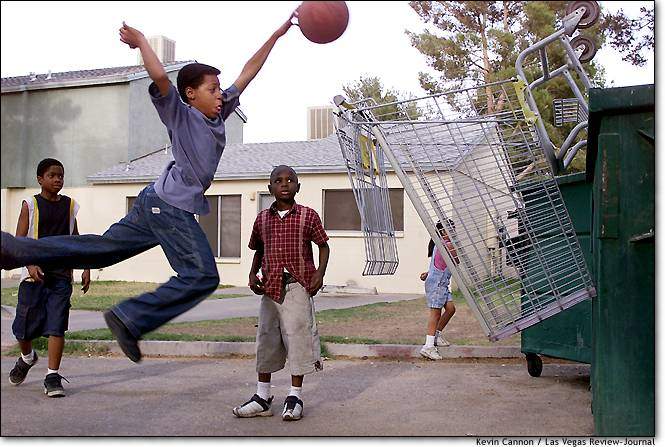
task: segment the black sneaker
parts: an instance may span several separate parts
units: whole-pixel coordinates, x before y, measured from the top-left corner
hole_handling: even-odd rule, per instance
[[[293,421],[301,419],[303,412],[303,404],[302,400],[295,396],[290,395],[285,399],[284,408],[282,414],[282,419],[285,421]]]
[[[32,364],[28,364],[24,361],[22,357],[19,357],[14,367],[10,372],[9,377],[9,381],[11,384],[16,386],[21,384],[25,379],[29,370],[37,363],[38,357],[37,353],[34,351],[34,360]]]
[[[106,323],[124,354],[132,361],[136,363],[140,362],[142,356],[138,344],[138,339],[131,334],[131,333],[118,317],[110,310],[103,313],[104,317]]]
[[[52,373],[46,375],[44,382],[44,393],[49,397],[65,397],[65,392],[61,382],[62,378],[69,383],[67,379],[61,376],[57,373]]]

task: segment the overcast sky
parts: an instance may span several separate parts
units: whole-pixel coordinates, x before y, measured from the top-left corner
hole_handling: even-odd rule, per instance
[[[122,20],[142,31],[146,36],[162,34],[176,41],[176,60],[196,60],[221,68],[222,84],[229,85],[237,76],[247,60],[301,2],[295,1],[280,2],[161,2],[157,3],[89,2],[2,2],[1,27],[1,77],[25,75],[31,72],[46,73],[137,64],[137,50],[131,50],[119,41],[118,30]],[[329,104],[333,96],[342,92],[342,86],[358,79],[360,75],[378,75],[386,87],[422,95],[416,74],[426,68],[423,56],[410,45],[403,30],[422,30],[423,24],[406,2],[349,2],[350,20],[346,33],[335,42],[324,45],[310,43],[295,26],[278,42],[263,69],[241,97],[241,107],[248,117],[244,142],[290,141],[306,139],[306,110],[308,106]],[[652,83],[654,79],[653,56],[647,67],[640,68],[621,61],[620,57],[606,45],[595,57],[607,67],[607,79],[617,86]],[[635,14],[643,2],[602,2],[610,11],[621,7]]]

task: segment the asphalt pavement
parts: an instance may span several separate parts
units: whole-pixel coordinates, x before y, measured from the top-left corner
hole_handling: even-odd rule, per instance
[[[231,409],[248,400],[255,391],[256,377],[254,359],[149,358],[137,365],[122,357],[65,357],[61,372],[71,383],[63,382],[68,397],[56,399],[45,397],[42,384],[46,366],[43,358],[21,386],[11,386],[6,379],[15,359],[2,357],[1,436],[200,436],[208,437],[395,436],[590,436],[593,432],[588,364],[548,364],[540,378],[529,377],[521,361],[429,361],[339,360],[325,361],[323,371],[306,376],[303,389],[304,417],[301,421],[287,422],[281,420],[280,413],[290,382],[287,370],[273,374],[274,416],[248,419],[234,418]]]
[[[434,363],[418,357],[419,346],[393,345],[349,345],[327,344],[328,351],[337,359],[324,361],[324,371],[306,377],[304,389],[305,417],[298,422],[284,422],[279,415],[290,384],[288,371],[273,374],[274,417],[238,419],[230,413],[233,407],[248,400],[255,391],[256,377],[252,343],[164,342],[140,342],[146,356],[140,364],[133,364],[121,354],[115,342],[100,342],[107,345],[112,354],[101,356],[65,356],[60,372],[70,381],[64,383],[68,397],[52,400],[43,394],[43,381],[47,360],[42,358],[22,385],[14,387],[5,380],[16,359],[2,356],[2,391],[0,426],[2,436],[145,436],[249,437],[442,436],[590,436],[593,431],[589,385],[589,365],[547,362],[540,378],[529,377],[518,347],[497,347],[452,346],[443,350],[446,359]],[[174,321],[194,321],[258,315],[258,301],[246,288],[224,290],[219,293],[249,293],[244,297],[207,300]],[[317,310],[353,307],[365,304],[418,298],[420,295],[380,294],[334,296],[322,294],[316,298]],[[99,312],[71,311],[70,331],[106,327]],[[2,346],[14,344],[11,328],[14,309],[2,306]]]

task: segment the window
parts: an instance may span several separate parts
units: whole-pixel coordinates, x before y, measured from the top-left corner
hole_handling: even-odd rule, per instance
[[[225,195],[223,196],[206,196],[210,206],[210,213],[204,216],[199,216],[199,222],[208,239],[215,257],[228,257],[239,258],[241,255],[241,195]]]
[[[137,197],[135,196],[128,196],[126,199],[127,203],[126,204],[127,206],[126,213],[129,213],[133,206]]]
[[[348,189],[344,190],[324,190],[324,228],[327,230],[346,230],[361,231],[360,215],[358,211],[354,195],[352,190]],[[396,231],[403,231],[404,227],[403,210],[404,199],[403,198],[403,189],[399,188],[390,188],[389,193],[393,223]]]
[[[259,195],[259,199],[258,204],[259,208],[258,212],[262,212],[261,211],[269,208],[275,200],[273,196],[268,192],[259,192],[258,195]]]

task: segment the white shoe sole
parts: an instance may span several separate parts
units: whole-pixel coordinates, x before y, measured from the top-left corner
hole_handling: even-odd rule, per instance
[[[238,408],[234,408],[233,410],[233,414],[237,417],[242,418],[263,417],[268,417],[273,416],[273,413],[271,409],[263,411],[258,413],[246,414],[242,414],[238,412]]]
[[[425,353],[421,352],[420,351],[420,355],[425,358],[429,360],[437,361],[438,360],[442,360],[442,357],[438,357],[440,358],[433,357]]]
[[[49,392],[45,387],[44,391],[44,395],[45,394],[49,397],[65,397],[65,392],[62,390],[53,391]]]
[[[290,414],[284,414],[281,418],[285,421],[294,421],[299,420],[302,418],[302,414],[299,416],[295,416],[295,415],[288,413]]]

